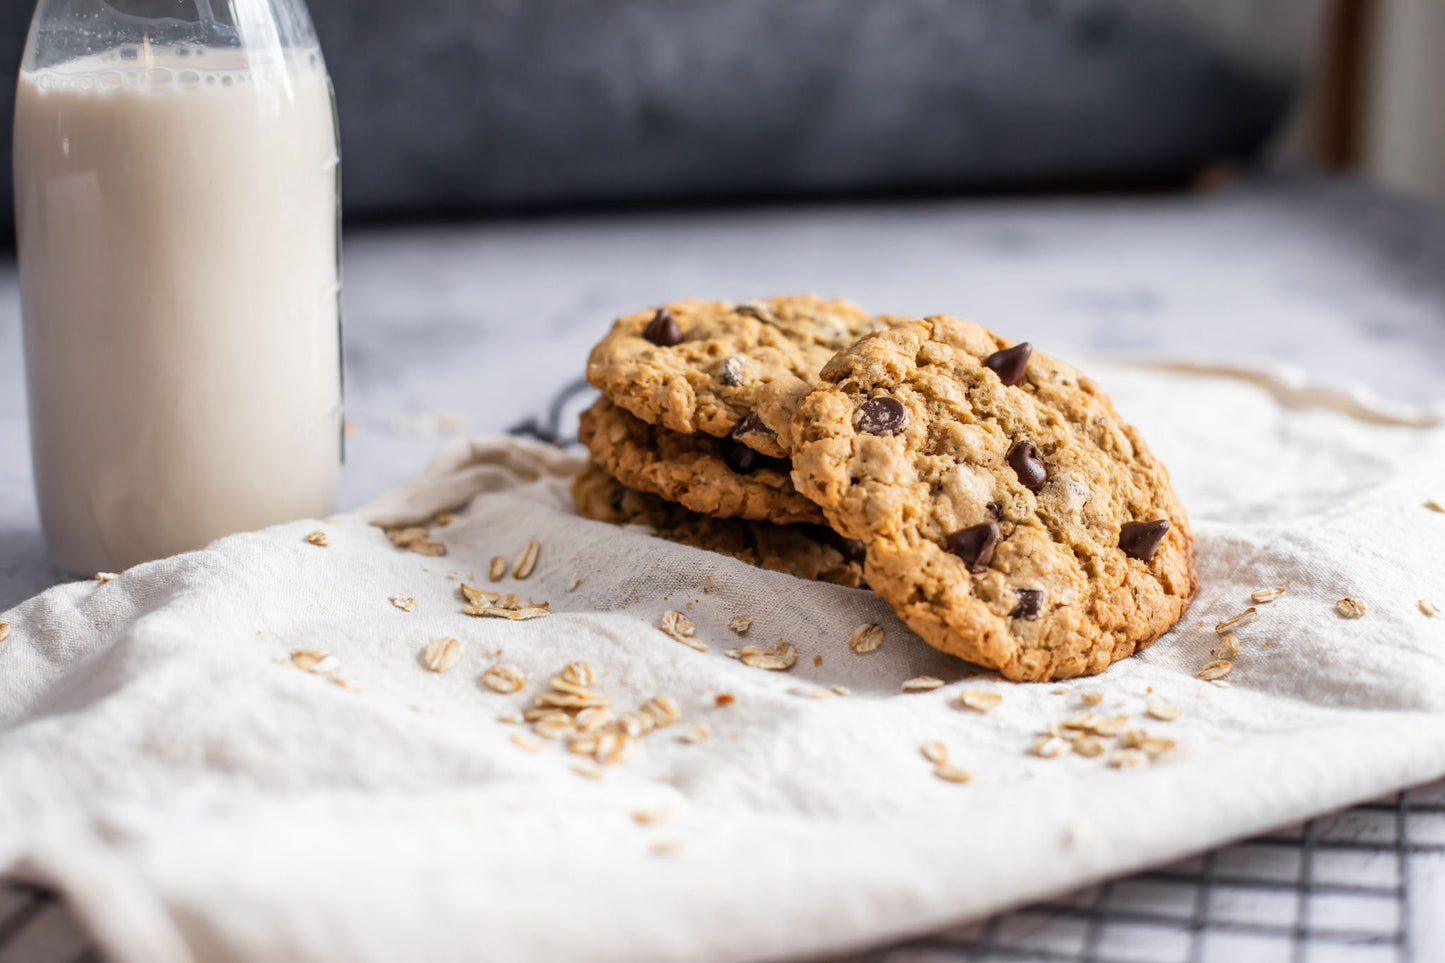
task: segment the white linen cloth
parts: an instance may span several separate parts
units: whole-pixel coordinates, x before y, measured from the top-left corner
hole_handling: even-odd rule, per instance
[[[1177,630],[1096,679],[1014,686],[928,649],[871,593],[809,582],[574,516],[566,490],[579,455],[506,438],[451,444],[423,475],[356,514],[226,538],[202,551],[134,568],[113,581],[61,585],[0,616],[13,629],[0,648],[0,866],[58,886],[116,961],[705,961],[763,959],[842,951],[994,912],[1445,774],[1445,617],[1427,617],[1417,600],[1445,601],[1445,516],[1424,506],[1445,496],[1445,430],[1437,413],[1400,413],[1282,376],[1188,366],[1094,364],[1091,369],[1169,467],[1196,529],[1201,593]],[[578,776],[560,743],[524,752],[498,717],[525,707],[572,660],[590,661],[613,704],[627,710],[662,692],[679,700],[685,722],[643,737],[600,781]],[[1038,731],[1080,709],[1084,692],[1180,747],[1153,767],[1113,769],[1100,757],[1034,758],[1027,751]],[[491,556],[514,558],[532,538],[543,546],[534,575],[491,586],[552,603],[553,616],[523,623],[467,617],[453,572],[484,585]],[[1226,687],[1194,678],[1219,643],[1213,625],[1245,608],[1254,589],[1288,586],[1246,629]],[[462,503],[440,559],[399,551],[370,523],[418,520]],[[801,655],[789,673],[761,671],[724,656],[728,647],[791,641]],[[294,649],[326,650],[355,691],[285,664]],[[710,651],[697,653],[654,628],[670,608],[686,610]],[[919,746],[937,738],[974,780],[962,785],[936,779]],[[419,652],[442,635],[461,639],[465,656],[448,674],[427,672]],[[505,696],[477,683],[495,661],[523,669],[527,687]],[[856,656],[845,640],[861,622],[884,626],[882,648]],[[998,691],[1004,703],[985,715],[958,707],[961,689]],[[926,673],[949,683],[933,692],[902,694],[900,683]],[[1342,619],[1334,603],[1349,595],[1367,603],[1363,618]],[[1182,708],[1176,722],[1146,717],[1150,698]],[[708,725],[712,738],[693,744],[678,738],[692,724]],[[795,693],[837,685],[852,693],[819,700]],[[725,627],[735,614],[753,618],[746,640]],[[632,814],[661,807],[672,819],[643,825]],[[303,540],[315,528],[329,535],[327,548]],[[414,597],[412,613],[388,599]]]

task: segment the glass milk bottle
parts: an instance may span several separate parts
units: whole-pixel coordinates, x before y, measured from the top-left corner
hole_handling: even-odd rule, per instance
[[[342,445],[338,141],[332,85],[302,0],[40,0],[19,77],[15,123],[14,178],[33,465],[44,531],[55,561],[74,574],[108,571],[203,546],[219,536],[331,511],[338,481]]]

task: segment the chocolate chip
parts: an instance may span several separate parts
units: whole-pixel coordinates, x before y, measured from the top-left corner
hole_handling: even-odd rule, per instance
[[[1004,385],[1013,386],[1021,382],[1026,371],[1032,351],[1032,345],[1026,341],[993,353],[984,360],[984,365],[997,373]]]
[[[1119,548],[1128,556],[1145,561],[1150,559],[1164,536],[1171,527],[1169,519],[1159,519],[1150,521],[1141,522],[1135,521],[1123,523],[1119,538]]]
[[[1038,614],[1044,597],[1044,591],[1033,589],[1018,589],[1018,602],[1010,617],[1028,620],[1034,619]]]
[[[731,435],[733,439],[741,441],[748,434],[760,435],[770,438],[776,438],[776,432],[764,423],[760,416],[755,412],[750,412],[746,418],[736,426]]]
[[[1007,454],[1007,460],[1018,476],[1020,483],[1033,492],[1038,492],[1047,481],[1047,470],[1037,446],[1032,440],[1023,439],[1013,445]]]
[[[663,307],[658,310],[643,332],[643,337],[659,346],[672,346],[680,343],[684,338],[675,318],[667,308]]]
[[[766,323],[772,324],[773,320],[765,305],[753,302],[738,305],[733,309],[735,314],[750,317]]]
[[[908,421],[908,411],[900,400],[886,396],[869,399],[860,406],[854,418],[854,426],[859,431],[876,435],[895,435],[902,432]]]
[[[791,467],[787,459],[772,458],[764,455],[738,442],[725,438],[722,442],[723,457],[726,464],[735,471],[741,474],[748,474],[766,467],[781,471],[790,471]]]
[[[997,502],[989,501],[985,507],[991,517],[996,520],[1002,518],[1002,511]]]
[[[724,359],[721,365],[721,371],[720,378],[724,385],[735,386],[742,384],[744,376],[744,360],[742,356],[734,355]]]
[[[993,556],[1000,532],[997,524],[991,521],[960,530],[947,537],[947,549],[966,563],[972,573],[978,574],[986,570]]]

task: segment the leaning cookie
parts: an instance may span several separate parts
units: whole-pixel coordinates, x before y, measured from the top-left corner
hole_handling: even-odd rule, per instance
[[[572,493],[579,514],[587,518],[619,525],[640,524],[652,529],[658,536],[674,542],[733,557],[756,566],[810,580],[824,581],[855,588],[862,586],[861,546],[841,538],[822,525],[779,525],[735,519],[720,519],[695,513],[675,503],[626,487],[594,465],[589,465],[573,480]]]
[[[730,439],[703,434],[684,434],[646,423],[602,398],[582,414],[579,436],[601,468],[627,486],[676,502],[696,512],[722,518],[737,517],[780,524],[823,522],[822,512],[792,486],[789,463],[762,455]]]
[[[995,669],[1012,680],[1043,680],[1094,674],[1155,640],[1182,616],[1197,588],[1188,520],[1164,469],[1095,383],[1066,364],[998,337],[977,324],[937,315],[868,336],[822,369],[822,383],[799,403],[793,421],[795,484],[821,506],[833,528],[866,544],[866,580],[920,636],[938,649]]]
[[[762,453],[776,458],[787,454],[786,440],[777,438],[778,427],[786,428],[786,418],[770,426],[759,410],[761,392],[775,382],[811,387],[822,364],[863,335],[888,323],[847,300],[788,295],[744,304],[716,301],[683,300],[620,318],[590,354],[586,378],[614,403],[644,421],[679,432],[729,436]],[[783,412],[786,401],[777,398],[768,411]]]

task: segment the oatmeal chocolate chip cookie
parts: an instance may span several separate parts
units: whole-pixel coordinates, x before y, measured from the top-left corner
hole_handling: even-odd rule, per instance
[[[735,519],[720,519],[702,515],[654,495],[629,489],[594,465],[589,465],[573,480],[572,493],[579,514],[590,519],[622,525],[639,524],[649,527],[661,538],[689,546],[730,556],[764,569],[786,573],[802,579],[823,581],[855,588],[862,586],[862,546],[847,540],[821,525],[779,525]]]
[[[854,343],[859,337],[888,323],[849,301],[808,296],[785,296],[743,304],[720,301],[685,300],[622,317],[590,354],[586,378],[612,402],[646,422],[680,432],[730,436],[765,455],[785,457],[789,445],[777,433],[788,429],[789,399],[795,400],[815,382],[818,371],[836,352]],[[787,382],[792,392],[771,402],[772,418],[758,411],[761,391],[776,382]]]
[[[649,492],[703,514],[785,524],[802,522],[821,523],[823,518],[819,508],[793,488],[788,461],[768,457],[729,438],[718,438],[705,434],[684,434],[646,423],[603,398],[582,414],[579,436],[601,468],[627,486]]]
[[[836,531],[866,544],[865,579],[919,635],[938,649],[995,669],[1012,680],[1045,680],[1096,673],[1155,640],[1182,616],[1197,588],[1187,516],[1169,484],[1168,473],[1094,382],[1062,362],[999,338],[977,324],[937,315],[870,335],[825,365],[820,384],[799,403],[793,421],[795,484],[821,506]]]

